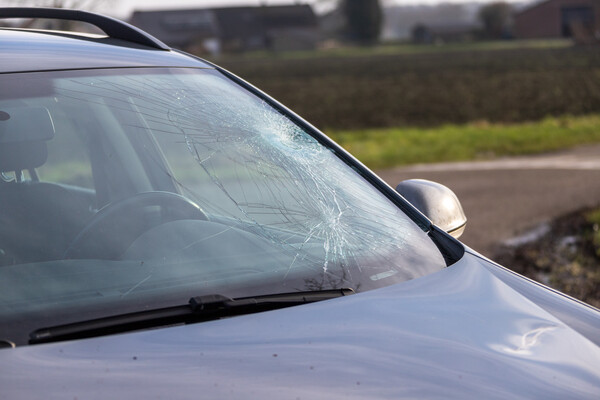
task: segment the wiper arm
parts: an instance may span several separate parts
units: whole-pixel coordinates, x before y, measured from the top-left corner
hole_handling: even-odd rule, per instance
[[[219,294],[193,297],[189,300],[188,304],[125,314],[38,329],[30,333],[30,344],[46,343],[65,340],[87,338],[175,324],[183,324],[208,321],[233,316],[260,312],[320,301],[355,294],[354,290],[349,288],[342,289],[285,293],[233,299]]]

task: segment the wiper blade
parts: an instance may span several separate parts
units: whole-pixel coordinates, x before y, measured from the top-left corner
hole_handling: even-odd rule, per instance
[[[47,343],[65,340],[87,338],[163,326],[201,322],[234,316],[254,313],[282,308],[325,300],[355,294],[354,290],[349,288],[343,289],[297,292],[248,297],[234,299],[217,294],[193,297],[189,300],[188,304],[125,314],[38,329],[30,333],[29,344]]]

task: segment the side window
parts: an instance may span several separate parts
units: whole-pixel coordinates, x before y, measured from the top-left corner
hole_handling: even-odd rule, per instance
[[[51,182],[76,186],[94,190],[94,185],[88,147],[86,143],[84,133],[80,130],[84,127],[78,127],[76,116],[68,116],[64,108],[49,106],[48,109],[51,115],[55,130],[55,135],[53,139],[47,142],[48,156],[46,163],[37,169],[40,181]]]

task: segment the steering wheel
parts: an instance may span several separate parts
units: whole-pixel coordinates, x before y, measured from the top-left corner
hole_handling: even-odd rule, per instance
[[[97,212],[81,231],[77,234],[63,253],[63,259],[76,258],[90,258],[117,259],[137,237],[145,231],[151,228],[144,218],[136,219],[143,216],[142,209],[153,206],[161,207],[161,217],[159,221],[151,225],[155,226],[170,221],[184,219],[208,220],[207,216],[197,204],[183,196],[170,192],[154,191],[139,193],[127,198],[109,203]],[[172,211],[167,214],[166,210]]]

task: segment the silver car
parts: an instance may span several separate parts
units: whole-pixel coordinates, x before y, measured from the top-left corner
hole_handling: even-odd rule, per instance
[[[12,8],[0,10],[0,18],[56,18],[90,22],[106,32],[106,36],[0,28],[0,344],[0,399],[144,398],[369,399],[600,399],[600,311],[497,265],[456,240],[467,223],[458,201],[449,189],[428,181],[406,181],[394,190],[318,130],[262,92],[220,67],[170,48],[136,28],[105,16],[69,10]]]

